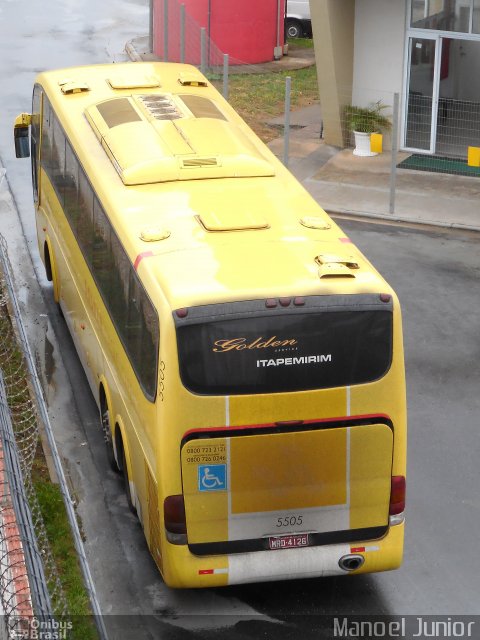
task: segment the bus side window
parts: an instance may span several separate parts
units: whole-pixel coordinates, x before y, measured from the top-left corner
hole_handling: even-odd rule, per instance
[[[41,104],[42,94],[40,86],[36,85],[34,89],[32,100],[31,142],[32,181],[34,202],[38,203],[39,183],[40,151],[40,130]]]
[[[76,232],[78,243],[88,265],[91,267],[92,261],[93,233],[93,203],[94,197],[92,189],[82,169],[79,168],[78,210],[77,228]]]
[[[63,208],[64,205],[64,184],[65,162],[65,148],[66,142],[64,133],[56,117],[53,118],[53,134],[51,164],[51,178],[58,197]]]
[[[43,109],[42,130],[41,153],[41,161],[43,167],[51,179],[51,164],[52,142],[52,129],[51,106],[45,96],[44,98]]]
[[[96,197],[94,197],[93,239],[92,254],[92,264],[93,274],[99,288],[102,293],[104,300],[108,303],[111,298],[111,288],[112,272],[114,267],[111,250],[111,226],[103,210]]]
[[[155,396],[156,380],[156,372],[159,347],[159,331],[158,316],[146,292],[142,288],[141,303],[142,334],[139,357],[142,364],[142,372],[145,382],[145,386],[150,395]]]
[[[65,174],[64,179],[64,192],[65,202],[64,206],[67,217],[69,219],[72,230],[76,233],[78,217],[79,216],[78,199],[78,194],[79,186],[78,182],[79,164],[69,142],[67,140],[66,145]]]
[[[155,396],[156,368],[158,353],[158,342],[159,338],[158,317],[149,298],[132,269],[130,276],[128,311],[127,340],[128,350],[132,363],[139,377],[146,392],[151,396]]]
[[[110,299],[110,308],[113,320],[124,343],[128,342],[128,332],[130,324],[129,303],[129,285],[131,264],[121,244],[115,234],[111,233],[111,251],[113,260]]]

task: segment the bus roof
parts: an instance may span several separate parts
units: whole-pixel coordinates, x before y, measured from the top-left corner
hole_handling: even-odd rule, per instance
[[[233,300],[281,296],[318,295],[324,293],[367,293],[390,290],[376,271],[308,193],[264,145],[202,74],[193,66],[170,63],[128,63],[80,67],[42,73],[36,79],[46,93],[115,230],[154,300],[159,287],[173,308]]]

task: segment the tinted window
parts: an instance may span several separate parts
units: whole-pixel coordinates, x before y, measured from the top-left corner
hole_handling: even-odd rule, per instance
[[[53,134],[52,131],[52,120],[51,107],[48,100],[44,99],[43,104],[43,117],[42,136],[41,159],[42,165],[49,174],[51,167],[51,151]]]
[[[64,205],[70,219],[76,228],[79,213],[78,204],[78,193],[79,189],[78,176],[79,169],[78,162],[74,154],[70,145],[67,140],[66,145],[65,174],[64,177]]]
[[[118,98],[98,104],[97,109],[104,119],[106,123],[110,128],[123,124],[136,121],[140,121],[141,119],[127,98]]]
[[[98,286],[107,300],[118,294],[112,290],[111,283],[113,279],[112,274],[114,267],[111,242],[111,226],[97,199],[98,198],[94,198],[94,214],[93,237],[92,260],[92,269]]]
[[[42,94],[41,89],[37,84],[34,89],[32,101],[31,139],[31,150],[32,172],[32,180],[34,201],[38,202],[38,173],[40,153],[40,129],[41,99]]]
[[[151,400],[155,398],[157,362],[159,346],[159,327],[157,314],[109,220],[64,133],[49,104],[45,98],[43,127],[42,163],[55,189],[80,249],[93,277],[134,371],[145,394]]]
[[[383,376],[390,367],[392,354],[392,315],[390,310],[375,310],[324,311],[315,313],[292,313],[207,322],[177,326],[177,334],[181,377],[184,385],[195,393],[206,394],[227,394],[266,393],[330,388],[371,382]]]
[[[94,200],[93,191],[83,171],[79,171],[79,178],[78,203],[78,208],[75,215],[70,218],[70,223],[74,232],[77,236],[78,242],[88,264],[91,266],[93,241],[93,202]]]
[[[53,123],[52,155],[51,160],[51,179],[60,201],[63,207],[64,201],[64,182],[65,160],[65,136],[57,118],[54,118]]]
[[[224,115],[219,110],[215,104],[211,100],[201,96],[183,94],[179,96],[197,119],[203,117],[207,118],[226,119]]]

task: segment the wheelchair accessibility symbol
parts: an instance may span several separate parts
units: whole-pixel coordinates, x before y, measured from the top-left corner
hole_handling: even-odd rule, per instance
[[[226,465],[222,464],[217,465],[213,464],[214,465],[198,465],[198,485],[199,491],[219,491],[227,489],[226,474]]]

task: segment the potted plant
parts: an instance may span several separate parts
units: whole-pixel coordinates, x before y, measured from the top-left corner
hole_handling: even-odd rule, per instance
[[[355,147],[353,154],[359,156],[371,156],[378,155],[370,150],[370,139],[371,133],[378,132],[382,129],[387,130],[391,128],[391,121],[381,112],[388,107],[380,101],[372,103],[367,107],[362,107],[350,105],[345,106],[344,111],[345,122],[348,129],[354,133],[355,141]]]

